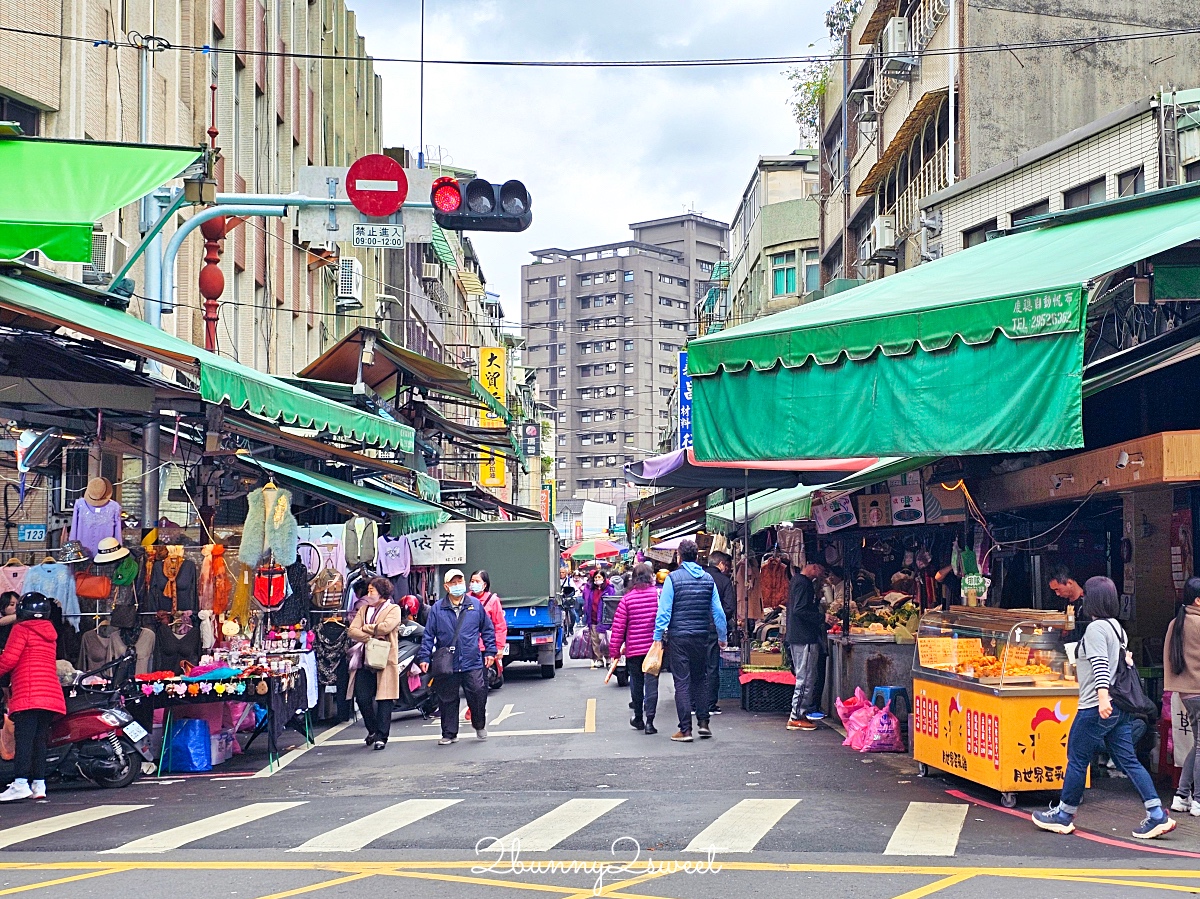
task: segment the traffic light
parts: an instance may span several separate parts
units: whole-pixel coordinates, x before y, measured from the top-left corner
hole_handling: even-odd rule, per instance
[[[448,176],[436,178],[432,185],[430,200],[437,223],[443,228],[458,231],[482,231],[519,232],[528,228],[532,220],[530,193],[520,181],[510,180],[501,185],[493,184],[483,179],[461,180]]]

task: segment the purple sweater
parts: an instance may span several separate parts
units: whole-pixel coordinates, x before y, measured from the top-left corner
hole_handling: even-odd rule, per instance
[[[644,656],[652,645],[658,606],[658,591],[654,585],[644,585],[632,588],[622,597],[615,612],[608,644],[614,656],[624,643],[626,656]]]

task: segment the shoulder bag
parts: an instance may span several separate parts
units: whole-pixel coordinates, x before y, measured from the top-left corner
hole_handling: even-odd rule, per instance
[[[453,637],[448,646],[440,646],[432,653],[429,672],[432,677],[453,675],[453,663],[458,641],[466,614],[474,607],[468,604],[458,615]]]
[[[1112,672],[1109,693],[1113,706],[1136,717],[1159,717],[1160,711],[1156,704],[1147,696],[1140,676],[1135,669],[1129,665],[1126,659],[1126,644],[1121,629],[1110,619],[1105,619],[1116,634],[1121,648],[1118,657],[1116,669]]]
[[[88,566],[85,570],[77,571],[74,575],[76,593],[79,598],[97,601],[107,599],[111,595],[113,584],[109,576],[97,573],[92,566]]]
[[[369,668],[376,671],[380,671],[386,668],[390,659],[391,640],[371,636],[366,642],[363,656],[364,664]],[[375,617],[370,623],[377,621],[382,611],[382,605],[376,613]],[[364,612],[364,623],[366,620],[366,612]]]

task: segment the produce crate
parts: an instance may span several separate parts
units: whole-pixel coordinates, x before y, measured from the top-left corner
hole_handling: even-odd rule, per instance
[[[750,653],[749,664],[754,667],[773,668],[781,668],[785,667],[782,652],[766,652],[753,649]]]
[[[752,680],[742,686],[741,694],[742,706],[746,711],[780,715],[790,715],[792,697],[794,690],[793,685],[756,680]]]
[[[718,697],[720,699],[732,699],[741,697],[740,668],[736,667],[730,668],[723,665],[719,670],[720,679]]]

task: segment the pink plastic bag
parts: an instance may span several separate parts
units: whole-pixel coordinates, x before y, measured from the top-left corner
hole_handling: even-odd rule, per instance
[[[838,697],[835,701],[835,705],[840,719],[844,727],[848,726],[851,715],[856,711],[870,704],[868,699],[861,687],[856,687],[854,695],[848,700],[844,702]]]
[[[861,752],[867,738],[867,732],[877,710],[872,704],[868,703],[863,707],[858,709],[851,714],[846,724],[847,736],[842,745]]]
[[[890,701],[881,709],[877,709],[865,730],[865,737],[860,752],[905,752],[905,746],[898,719],[890,710]]]
[[[414,693],[422,687],[420,675],[417,673],[410,672],[407,679],[409,691]]]

